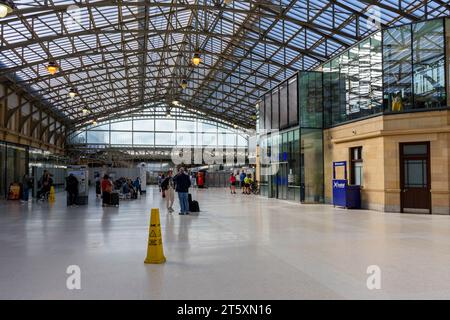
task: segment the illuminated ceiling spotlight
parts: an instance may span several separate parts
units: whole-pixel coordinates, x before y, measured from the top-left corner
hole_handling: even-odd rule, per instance
[[[171,118],[172,116],[170,110],[170,108],[167,108],[166,113],[166,118]]]
[[[179,106],[180,103],[178,102],[180,101],[174,100],[172,102],[173,105],[178,106]]]
[[[0,0],[0,18],[4,18],[5,17],[9,14],[13,12],[13,11],[16,7],[13,1],[11,0]]]
[[[192,63],[196,66],[198,66],[202,61],[201,56],[200,58],[200,54],[201,53],[198,52],[194,53],[194,54],[192,58]]]
[[[188,87],[188,83],[187,79],[184,79],[182,80],[180,86],[181,84],[182,89],[186,89]]]
[[[69,95],[71,99],[75,98],[78,94],[78,92],[76,88],[71,88],[69,91],[68,95]]]
[[[92,125],[95,126],[98,124],[96,120],[92,120]]]
[[[83,115],[87,115],[89,112],[89,110],[85,108],[83,108],[82,111]]]
[[[54,75],[57,71],[58,73],[59,67],[55,61],[50,61],[46,67],[47,71],[52,75]]]
[[[234,124],[233,126],[236,130],[238,128],[237,124]]]

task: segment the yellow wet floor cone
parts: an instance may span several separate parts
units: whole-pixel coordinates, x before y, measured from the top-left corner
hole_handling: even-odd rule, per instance
[[[160,221],[159,209],[153,208],[151,211],[151,215],[149,231],[148,245],[147,252],[147,256],[144,262],[147,264],[158,264],[165,263],[166,259],[163,252],[163,247],[161,230]]]
[[[48,199],[49,202],[55,202],[55,191],[54,186],[51,186]]]

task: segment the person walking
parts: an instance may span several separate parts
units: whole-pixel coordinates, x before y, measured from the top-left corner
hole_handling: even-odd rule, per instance
[[[236,178],[234,174],[235,173],[231,173],[230,178],[230,186],[231,194],[236,194]]]
[[[101,195],[101,180],[100,175],[101,174],[97,173],[95,175],[95,186],[96,194],[96,198],[99,198]]]
[[[174,177],[175,189],[178,194],[180,205],[180,215],[185,215],[189,214],[189,207],[188,194],[189,188],[191,185],[190,179],[188,175],[185,173],[184,167],[180,168],[178,174]]]
[[[22,178],[22,190],[21,201],[28,201],[29,197],[30,178],[27,173],[25,173]]]
[[[101,187],[103,202],[102,206],[109,205],[111,201],[111,193],[113,189],[113,185],[107,174],[105,174],[101,182]]]
[[[141,185],[141,181],[139,177],[136,177],[136,178],[133,183],[133,185],[137,193],[137,194],[141,195],[142,194]]]
[[[78,187],[79,183],[77,178],[71,173],[66,179],[66,188],[68,199],[68,206],[76,206],[78,193]]]
[[[195,173],[192,173],[191,177],[190,175],[191,185],[194,189],[196,186],[196,177]]]
[[[173,206],[175,195],[175,186],[174,181],[173,174],[172,170],[168,170],[167,176],[161,184],[161,187],[165,193],[166,197],[166,206],[169,213],[171,213],[174,211]]]

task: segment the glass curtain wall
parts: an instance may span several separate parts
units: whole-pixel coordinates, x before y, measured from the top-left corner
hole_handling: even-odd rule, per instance
[[[7,196],[10,184],[17,183],[21,183],[23,177],[25,173],[28,173],[29,151],[28,147],[4,142],[0,142],[0,197],[6,198]]]
[[[323,74],[320,72],[299,72],[299,87],[300,125],[300,170],[301,174],[300,176],[301,192],[300,194],[301,202],[308,203],[321,203],[324,201],[323,156],[323,108],[324,90],[322,85],[323,81]]]
[[[346,51],[336,57],[323,65],[323,86],[324,92],[325,126],[330,127],[343,122],[368,116],[382,112],[382,59],[381,32],[378,32]]]
[[[248,135],[237,130],[222,127],[217,124],[203,122],[199,120],[177,119],[156,119],[137,118],[133,119],[125,119],[121,121],[112,121],[89,127],[86,130],[77,132],[69,137],[69,145],[86,144],[93,147],[109,146],[158,147],[189,146],[210,147],[235,147],[246,148],[248,145]]]
[[[398,112],[441,108],[447,105],[445,70],[445,36],[444,19],[437,19],[386,29],[383,33],[384,83],[384,112]]]
[[[266,159],[272,155],[272,166],[262,162],[261,181],[261,193],[265,196],[302,202],[323,202],[323,145],[322,141],[323,119],[323,74],[319,72],[300,72],[295,79],[290,79],[265,95],[262,99],[265,115],[264,122],[261,116],[260,127],[269,123],[272,129],[269,134],[262,134],[259,141],[261,152],[266,152]],[[279,126],[282,130],[273,130]],[[273,110],[274,105],[277,110]],[[293,128],[288,127],[293,124]],[[273,117],[274,113],[278,114]]]

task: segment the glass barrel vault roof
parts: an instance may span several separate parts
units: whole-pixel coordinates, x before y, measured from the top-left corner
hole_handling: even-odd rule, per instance
[[[255,125],[255,103],[263,93],[299,70],[312,69],[382,27],[450,15],[450,5],[444,0],[419,1],[415,0],[370,0],[250,1],[234,0],[227,6],[223,0],[204,0],[158,1],[144,0],[126,1],[104,0],[76,1],[34,1],[14,0],[18,10],[0,20],[0,80],[12,81],[49,105],[61,114],[77,129],[99,118],[108,119],[118,114],[150,108],[158,102],[177,100],[191,110],[199,110],[211,119],[219,118],[226,122],[247,128]],[[44,69],[50,60],[56,61],[61,69],[53,77]],[[191,64],[191,57],[197,50],[201,53],[202,63],[197,68]],[[76,88],[80,94],[73,100],[68,97],[69,88]],[[188,87],[183,91],[180,85],[182,79],[188,79]]]

